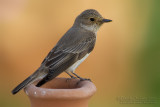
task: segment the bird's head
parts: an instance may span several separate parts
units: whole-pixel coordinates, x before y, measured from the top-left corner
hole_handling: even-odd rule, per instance
[[[74,25],[74,26],[78,27],[76,26],[80,27],[79,26],[87,30],[89,30],[93,32],[97,32],[97,31],[103,23],[111,22],[113,20],[107,19],[105,19],[99,14],[100,13],[93,9],[89,9],[84,11],[76,18]]]

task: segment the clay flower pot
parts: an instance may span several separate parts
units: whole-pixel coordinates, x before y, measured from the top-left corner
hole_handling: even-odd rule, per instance
[[[92,82],[88,81],[79,81],[79,79],[74,79],[60,78],[56,78],[51,81],[47,83],[41,87],[37,87],[33,84],[24,89],[30,100],[31,106],[32,107],[88,107],[88,102],[92,95],[96,92],[96,88],[94,84]]]

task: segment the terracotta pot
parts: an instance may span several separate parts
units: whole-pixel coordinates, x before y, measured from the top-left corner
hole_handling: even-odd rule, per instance
[[[92,82],[88,81],[79,81],[79,79],[58,78],[57,78],[56,78],[51,81],[47,83],[41,87],[37,87],[33,84],[24,89],[30,100],[31,106],[32,107],[88,107],[88,102],[92,95],[96,92],[96,88],[94,84]]]

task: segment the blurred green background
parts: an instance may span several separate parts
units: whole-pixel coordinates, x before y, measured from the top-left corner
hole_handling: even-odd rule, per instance
[[[87,59],[76,71],[80,76],[91,78],[97,88],[97,91],[90,101],[89,107],[119,107],[123,106],[130,107],[160,107],[160,31],[160,0],[65,0],[46,0],[48,1],[40,0],[1,0],[0,3],[0,74],[0,107],[29,107],[30,105],[28,98],[23,91],[13,96],[10,91],[23,80],[38,68],[43,59],[56,43],[59,39],[72,25],[76,16],[86,9],[92,8],[97,10],[106,18],[112,19],[114,22],[103,25],[99,31],[98,34],[96,46],[93,52]],[[154,98],[154,104],[120,104],[119,97],[128,98],[126,97],[149,98]],[[69,77],[65,74],[62,74],[61,77]]]

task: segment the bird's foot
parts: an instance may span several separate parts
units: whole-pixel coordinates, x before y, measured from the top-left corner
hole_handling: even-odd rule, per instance
[[[76,77],[72,76],[71,75],[71,79],[78,79]]]
[[[85,81],[86,80],[91,81],[91,79],[83,78],[77,75],[76,73],[72,72],[72,74],[74,74],[78,79],[79,77],[80,81]]]
[[[91,79],[87,78],[80,78],[79,77],[80,81],[85,81],[86,80],[91,82]]]
[[[81,80],[77,82],[77,86],[81,81],[88,81],[92,82],[91,79],[83,78],[78,78]]]

